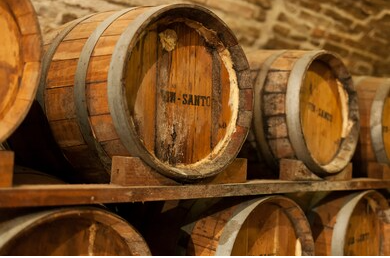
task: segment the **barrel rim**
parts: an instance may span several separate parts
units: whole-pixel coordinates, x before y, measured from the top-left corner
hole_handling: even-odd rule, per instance
[[[12,245],[13,240],[23,236],[23,232],[31,230],[44,224],[50,222],[60,219],[79,217],[80,218],[89,218],[108,226],[109,226],[122,237],[128,246],[130,251],[139,253],[140,255],[147,256],[151,255],[149,248],[141,234],[130,224],[125,220],[117,215],[101,208],[85,206],[83,207],[75,207],[59,208],[30,213],[10,220],[8,224],[4,223],[0,225],[0,228],[6,228],[9,223],[17,226],[11,228],[14,230],[7,230],[0,239],[0,250],[7,250],[9,245]],[[132,244],[136,244],[135,248]]]
[[[390,164],[390,153],[387,153],[384,142],[383,135],[383,129],[382,122],[384,110],[385,103],[386,99],[390,96],[390,79],[386,79],[378,88],[371,106],[370,115],[370,133],[372,145],[377,161],[381,163]]]
[[[344,254],[345,239],[345,235],[349,223],[348,223],[353,213],[355,208],[362,199],[367,198],[373,199],[379,203],[381,209],[385,209],[389,207],[386,199],[383,195],[378,192],[374,190],[365,191],[354,193],[348,196],[343,205],[337,214],[336,218],[336,222],[333,228],[331,246],[331,254],[329,255],[336,256],[343,256]]]
[[[294,152],[298,159],[302,160],[308,168],[317,174],[322,175],[326,175],[338,173],[347,166],[351,159],[356,148],[359,132],[360,125],[358,121],[359,117],[357,98],[357,94],[354,88],[351,76],[341,59],[337,54],[324,50],[316,51],[310,51],[297,60],[292,69],[290,75],[288,82],[286,96],[286,116],[289,139],[292,145]],[[338,150],[333,159],[327,164],[321,165],[313,158],[306,144],[302,129],[299,109],[300,101],[300,88],[305,77],[305,74],[311,63],[316,60],[324,61],[329,65],[336,76],[343,85],[344,90],[348,92],[348,123],[352,123],[349,132],[341,142]]]
[[[19,28],[19,32],[22,38],[29,36],[35,36],[37,40],[33,40],[28,46],[31,52],[35,53],[33,57],[29,57],[27,61],[21,48],[21,56],[23,60],[22,74],[20,78],[18,91],[12,106],[6,110],[6,114],[0,121],[0,143],[3,142],[15,131],[25,118],[32,104],[38,89],[39,82],[41,74],[43,41],[41,31],[35,10],[30,0],[23,0],[23,5],[18,1],[10,1],[6,0],[5,3],[9,8],[14,19]],[[16,14],[15,10],[27,6],[28,8],[21,14]],[[25,29],[26,25],[34,28],[35,32],[34,34],[30,34],[31,29]],[[33,67],[33,72],[26,72],[27,69]],[[27,25],[24,21],[28,17],[29,22]],[[21,39],[20,45],[26,44]]]
[[[137,17],[121,36],[116,45],[110,65],[108,77],[108,99],[110,112],[114,122],[114,126],[122,142],[131,155],[141,157],[143,161],[166,176],[189,181],[212,176],[218,173],[234,160],[248,133],[253,110],[245,110],[240,106],[233,110],[232,121],[229,123],[234,126],[234,130],[231,134],[224,137],[224,142],[225,146],[211,159],[213,152],[199,161],[182,167],[172,166],[161,161],[148,151],[139,138],[135,129],[133,118],[130,114],[127,103],[124,84],[125,69],[127,65],[126,60],[130,57],[132,50],[141,34],[143,29],[153,22],[156,21],[167,12],[172,10],[187,9],[193,12],[196,11],[224,28],[223,37],[219,40],[223,42],[228,53],[232,57],[233,68],[237,90],[237,94],[233,97],[238,99],[241,89],[252,89],[250,83],[243,80],[238,80],[238,75],[250,69],[245,55],[233,33],[227,25],[222,20],[209,10],[201,6],[190,4],[173,4],[153,7]],[[230,142],[225,143],[228,136],[231,136]],[[234,61],[241,57],[240,63]],[[198,22],[204,22],[201,18]]]
[[[302,255],[314,255],[314,241],[311,232],[309,223],[304,212],[296,202],[286,197],[278,195],[272,195],[251,200],[240,203],[239,205],[223,228],[218,244],[215,255],[218,256],[230,256],[237,236],[242,226],[250,214],[260,205],[267,203],[272,203],[274,202],[278,205],[283,208],[290,221],[298,216],[299,216],[299,223],[293,225],[298,226],[294,230],[301,244],[301,249]]]

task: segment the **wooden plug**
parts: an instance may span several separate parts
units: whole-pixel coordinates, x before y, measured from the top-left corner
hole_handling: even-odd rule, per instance
[[[179,185],[181,184],[173,180],[162,175],[143,162],[140,158],[136,157],[118,156],[114,156],[112,160],[111,177],[111,184],[126,186],[170,186]]]
[[[367,165],[367,176],[368,178],[381,179],[390,179],[390,167],[386,164],[371,162],[370,161]]]
[[[287,159],[281,159],[279,165],[280,165],[279,178],[280,180],[297,181],[305,181],[307,180],[312,181],[316,181],[323,180],[323,179],[319,177],[309,170],[303,162],[299,160]]]
[[[285,159],[281,159],[280,164],[280,168],[279,179],[283,180],[298,181],[302,181],[300,180],[307,181],[305,180],[312,181],[318,181],[322,180],[335,181],[343,181],[352,179],[352,163],[350,163],[341,171],[332,175],[326,176],[322,178],[316,175],[310,170],[306,166],[303,162],[299,160]]]
[[[14,152],[10,151],[5,151],[1,150],[0,153],[0,187],[11,187],[12,185],[13,180],[14,160]]]
[[[203,180],[197,184],[219,184],[238,183],[242,183],[246,182],[247,178],[247,159],[243,158],[236,158],[232,163],[228,165],[225,169],[213,177],[212,178]]]

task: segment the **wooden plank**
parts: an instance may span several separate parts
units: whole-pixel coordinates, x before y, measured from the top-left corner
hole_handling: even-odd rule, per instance
[[[1,150],[0,153],[0,187],[8,187],[12,186],[13,177],[14,157],[14,152],[12,151],[5,151]]]
[[[339,180],[351,180],[352,178],[353,167],[352,163],[349,163],[343,170],[333,175],[331,175],[324,177],[324,179],[332,181]]]
[[[300,181],[303,180],[326,180],[333,181],[348,180],[352,179],[352,163],[349,163],[343,170],[338,173],[321,178],[317,176],[307,168],[303,162],[299,160],[285,159],[280,159],[280,166],[279,179],[284,180]]]
[[[124,186],[167,186],[180,185],[182,184],[162,175],[147,165],[139,157],[118,156],[114,156],[112,160],[111,177],[111,184],[114,184]],[[196,184],[217,184],[238,183],[242,183],[246,182],[247,160],[239,158],[235,160],[222,171],[214,177],[197,182]]]
[[[246,183],[228,184],[202,185],[164,186],[150,186],[146,187],[138,186],[127,187],[107,184],[60,185],[27,185],[4,188],[0,188],[0,207],[27,207],[50,206],[58,206],[84,204],[119,203],[171,200],[223,197],[242,196],[250,196],[264,194],[272,194],[302,192],[329,191],[357,190],[390,188],[390,180],[365,179],[354,179],[347,181],[301,181],[297,182],[277,180],[253,180]]]
[[[238,183],[242,183],[246,182],[247,178],[247,159],[241,158],[237,158],[221,172],[214,177],[208,180],[204,180],[206,181],[199,184],[205,183],[210,184],[219,184]]]
[[[140,158],[136,157],[120,156],[114,156],[112,160],[111,175],[111,184],[126,186],[159,186],[180,185],[179,183],[160,174],[143,162]]]
[[[383,179],[390,179],[390,166],[386,164],[384,164],[373,162],[369,162],[367,165],[367,176],[368,178]]]
[[[309,170],[302,161],[298,160],[288,159],[280,159],[280,164],[279,179],[284,180],[291,180],[295,181],[304,180],[311,180],[309,181],[315,180],[317,181],[322,179]]]

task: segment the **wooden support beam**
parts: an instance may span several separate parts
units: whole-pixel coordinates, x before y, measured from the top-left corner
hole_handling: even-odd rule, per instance
[[[390,169],[389,165],[385,164],[371,162],[367,164],[367,176],[368,178],[383,179],[390,179]]]
[[[352,163],[350,163],[341,171],[332,175],[321,177],[318,176],[308,169],[303,162],[299,160],[287,159],[282,159],[280,162],[280,166],[279,179],[283,180],[300,181],[304,180],[315,181],[327,180],[332,181],[339,181],[348,180],[352,179]]]
[[[0,150],[0,187],[8,187],[12,186],[13,179],[14,161],[14,152],[10,151]]]
[[[167,186],[182,185],[182,184],[157,172],[146,164],[138,157],[114,156],[112,161],[111,176],[111,184],[126,186]],[[247,159],[236,159],[222,171],[215,176],[193,183],[196,184],[215,184],[238,183],[246,182],[247,170]]]

